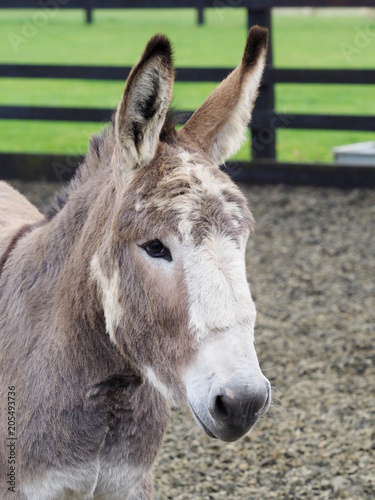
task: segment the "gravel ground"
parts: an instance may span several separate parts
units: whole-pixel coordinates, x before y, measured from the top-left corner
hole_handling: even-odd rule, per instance
[[[197,428],[186,410],[173,410],[173,418],[155,469],[155,500],[228,499],[232,500],[285,499],[342,499],[369,500],[375,498],[375,352],[374,341],[375,305],[375,191],[363,190],[342,191],[330,189],[277,187],[245,187],[257,221],[256,232],[248,246],[247,257],[249,279],[258,310],[256,333],[257,350],[263,372],[270,378],[273,388],[273,404],[269,413],[248,436],[236,443],[225,444],[208,438]],[[18,187],[40,208],[55,187],[50,185],[16,183]]]

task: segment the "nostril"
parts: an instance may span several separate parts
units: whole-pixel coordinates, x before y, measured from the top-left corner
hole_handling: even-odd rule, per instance
[[[240,428],[250,428],[258,418],[264,415],[268,409],[270,403],[271,393],[269,385],[256,392],[240,391],[236,392],[228,387],[222,388],[212,397],[211,402],[208,407],[210,413],[213,419],[227,425]]]
[[[215,417],[219,419],[228,419],[230,415],[229,407],[228,406],[225,401],[225,396],[220,395],[216,397],[213,410],[214,414]]]

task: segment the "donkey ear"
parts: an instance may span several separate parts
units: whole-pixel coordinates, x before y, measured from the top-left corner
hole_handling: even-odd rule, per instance
[[[164,35],[156,35],[148,43],[141,58],[132,70],[127,80],[126,86],[116,113],[115,123],[116,143],[122,153],[126,164],[132,168],[145,165],[152,160],[155,155],[161,131],[171,99],[174,77],[172,55],[172,51],[169,40]]]
[[[195,112],[179,132],[179,136],[182,141],[193,142],[201,147],[208,155],[212,162],[218,165],[222,163],[230,156],[236,152],[242,143],[246,129],[251,117],[251,112],[258,93],[258,89],[266,61],[268,30],[255,25],[250,30],[241,64],[224,80],[204,102],[200,108]]]

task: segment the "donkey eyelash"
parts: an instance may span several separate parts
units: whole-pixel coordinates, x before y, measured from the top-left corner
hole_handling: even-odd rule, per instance
[[[156,239],[155,240],[151,240],[140,245],[141,248],[145,250],[148,255],[154,258],[162,258],[169,262],[173,261],[170,250],[165,246],[163,244],[160,240]]]

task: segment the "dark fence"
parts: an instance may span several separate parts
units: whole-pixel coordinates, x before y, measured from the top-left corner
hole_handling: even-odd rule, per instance
[[[67,8],[71,9],[120,8],[198,8],[245,7],[247,11],[248,27],[257,24],[268,27],[270,31],[270,46],[267,65],[260,94],[253,115],[251,126],[252,148],[252,162],[233,162],[228,164],[229,173],[237,180],[243,182],[304,184],[375,187],[375,168],[350,165],[341,167],[330,164],[295,164],[276,161],[276,132],[278,128],[375,131],[375,117],[352,115],[348,116],[336,115],[276,113],[274,98],[274,86],[279,83],[362,84],[375,84],[375,70],[278,69],[273,67],[271,7],[304,7],[308,6],[321,7],[375,7],[375,0],[295,0],[241,0],[213,0],[132,0],[0,0],[0,8]],[[10,154],[0,154],[1,177],[30,179],[40,177],[52,180],[66,180],[73,172],[80,159],[46,155]],[[124,80],[130,71],[128,67],[38,65],[15,64],[0,64],[0,77],[33,78],[115,80]],[[0,106],[0,119],[12,119],[66,121],[108,121],[113,109],[13,106]],[[175,81],[194,82],[221,81],[232,68],[177,68]],[[181,125],[191,115],[191,111],[178,111],[178,120]]]

